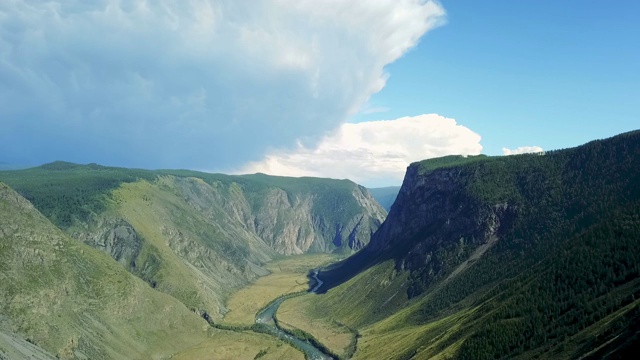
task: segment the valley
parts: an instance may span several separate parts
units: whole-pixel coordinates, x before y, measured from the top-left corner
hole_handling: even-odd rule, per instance
[[[218,357],[223,348],[231,348],[226,354],[245,353],[251,359],[263,350],[280,354],[299,351],[266,334],[225,330],[238,325],[251,326],[259,309],[282,293],[307,289],[307,271],[339,256],[343,257],[363,246],[387,214],[364,189],[349,181],[279,178],[262,175],[232,176],[184,171],[150,171],[58,162],[31,169],[0,172],[3,189],[3,210],[0,229],[1,283],[0,330],[10,338],[25,339],[60,358],[163,358],[199,345],[206,353],[209,339]],[[10,341],[0,347],[0,354],[14,354],[25,348],[20,342]],[[240,304],[232,295],[251,284],[258,286],[244,290],[253,293]],[[172,324],[161,331],[155,329],[162,323]],[[224,327],[216,329],[208,325],[207,320]],[[235,338],[239,347],[231,346]],[[222,321],[228,313],[228,324]],[[162,315],[169,310],[173,316]]]
[[[305,358],[304,354],[311,359],[331,359],[320,350],[300,338],[278,329],[274,321],[274,315],[282,301],[288,298],[292,299],[307,292],[309,288],[307,275],[310,269],[327,264],[338,259],[335,255],[325,254],[321,255],[299,255],[273,261],[264,265],[271,273],[260,278],[248,286],[231,295],[227,306],[228,310],[220,324],[213,324],[214,327],[233,329],[226,331],[229,340],[223,342],[218,336],[195,347],[177,355],[177,359],[243,358],[252,359],[260,353],[260,358],[270,359],[295,358]]]
[[[0,0],[0,360],[623,360],[640,358],[640,20],[640,1],[496,1],[408,0],[397,1],[69,0]]]
[[[640,332],[640,132],[636,131],[569,149],[507,157],[451,156],[412,163],[388,215],[364,187],[346,180],[272,177],[263,174],[234,176],[178,170],[139,170],[58,162],[31,169],[0,171],[0,358],[121,359],[296,359],[311,358],[364,359],[621,358],[638,350]]]

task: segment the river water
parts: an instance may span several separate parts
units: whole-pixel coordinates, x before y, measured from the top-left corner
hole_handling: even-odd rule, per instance
[[[257,314],[255,323],[267,325],[266,327],[271,335],[275,336],[283,340],[286,340],[294,344],[305,353],[308,358],[314,360],[331,360],[333,358],[311,344],[294,336],[288,334],[278,327],[277,326],[274,319],[275,314],[280,305],[286,298],[279,298],[273,302],[266,308]],[[317,284],[311,292],[317,291],[322,284],[321,280],[317,278],[318,271],[316,270],[311,274],[317,282]]]

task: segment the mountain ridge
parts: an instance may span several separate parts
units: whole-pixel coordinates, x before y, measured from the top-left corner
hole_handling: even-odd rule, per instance
[[[355,356],[366,357],[382,350],[376,343],[394,343],[393,337],[402,337],[401,347],[390,347],[398,353],[391,358],[416,357],[488,358],[506,356],[576,357],[613,339],[627,328],[633,328],[637,302],[631,300],[640,294],[637,251],[633,250],[639,245],[640,161],[640,130],[603,140],[596,140],[575,148],[547,152],[543,155],[532,154],[504,157],[449,157],[418,162],[410,166],[397,199],[386,219],[366,247],[351,257],[320,272],[325,295],[311,298],[307,310],[332,309],[327,315],[363,332],[362,346]],[[561,282],[561,277],[542,278],[546,272],[541,269],[554,269],[555,274],[570,273],[574,282]],[[602,272],[597,276],[576,270],[580,261]],[[612,315],[623,324],[615,330],[600,320]],[[596,339],[588,336],[574,340],[570,337],[585,328],[592,334],[602,334]],[[511,330],[506,326],[513,317],[520,319]],[[534,292],[523,284],[536,284],[540,289]],[[576,317],[561,316],[569,310]],[[435,331],[432,324],[441,324],[440,331]],[[517,288],[529,295],[522,298]],[[630,250],[619,252],[621,245]],[[601,259],[589,254],[601,253]]]
[[[350,181],[313,178],[301,179],[260,175],[235,176],[180,170],[164,170],[156,171],[108,167],[95,164],[81,165],[64,162],[55,162],[31,169],[0,172],[0,180],[5,181],[32,202],[44,214],[70,236],[107,253],[122,266],[157,290],[168,293],[189,307],[219,321],[226,312],[225,304],[228,294],[267,272],[261,264],[283,255],[322,252],[350,253],[367,243],[371,234],[383,220],[386,213],[364,188]]]

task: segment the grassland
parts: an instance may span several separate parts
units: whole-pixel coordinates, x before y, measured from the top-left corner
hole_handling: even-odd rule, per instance
[[[317,255],[303,255],[285,258],[268,263],[266,267],[271,273],[258,279],[252,284],[231,295],[227,304],[228,312],[222,321],[228,325],[250,325],[254,323],[256,313],[273,300],[283,295],[308,289],[308,280],[307,275],[310,269],[315,268],[333,261],[337,260],[337,255],[325,254]]]
[[[369,326],[389,315],[398,308],[399,304],[406,300],[402,286],[406,277],[396,275],[391,262],[386,262],[373,267],[358,275],[352,279],[322,295],[310,294],[284,301],[276,314],[280,325],[286,328],[296,328],[308,333],[318,340],[333,352],[343,358],[348,358],[353,355],[357,348],[361,348],[361,341],[367,338],[359,338]],[[402,348],[393,348],[398,352]],[[359,349],[354,355],[360,354]]]
[[[281,359],[302,360],[305,356],[299,351],[282,341],[276,339],[270,335],[247,332],[215,331],[212,335],[210,339],[202,343],[172,357],[175,360],[241,360],[245,359],[249,360],[256,359],[272,360]]]
[[[154,358],[201,359],[304,359],[303,354],[289,345],[269,335],[245,331],[225,331],[211,328],[200,318],[174,298],[155,290],[125,270],[105,253],[71,239],[34,209],[30,203],[0,182],[0,221],[10,225],[0,230],[0,310],[0,320],[5,316],[13,322],[3,331],[14,332],[62,358],[90,358],[94,359],[117,358],[149,359]],[[336,255],[305,255],[273,261],[266,266],[271,272],[237,294],[232,302],[235,316],[252,324],[256,312],[273,299],[284,294],[308,289],[306,273],[309,269],[334,261]],[[158,223],[163,217],[162,211],[141,211],[145,206],[155,210],[154,204],[136,204],[137,201],[149,202],[142,196],[155,189],[150,183],[138,182],[124,185],[115,195],[115,202],[123,196],[129,199],[124,204],[134,204],[132,208],[114,208],[137,225],[149,248],[153,248],[156,256],[165,256],[164,262],[181,261],[159,241],[159,229],[145,228],[142,223]],[[18,339],[21,343],[0,342],[2,354],[14,354],[17,345],[31,346],[26,341]],[[154,201],[162,201],[169,205],[177,199],[156,196]],[[164,284],[171,284],[171,278],[166,278],[161,267],[157,274],[158,278],[167,280]],[[174,287],[175,294],[180,296],[179,287]],[[184,274],[179,274],[182,279],[190,279]],[[173,269],[181,268],[175,263]]]
[[[321,295],[310,294],[288,299],[281,304],[277,313],[278,324],[283,328],[289,330],[300,329],[310,334],[334,353],[338,355],[342,358],[346,358],[350,357],[355,349],[357,338],[357,333],[345,325],[324,316],[315,316],[309,307],[310,298]]]
[[[310,269],[318,267],[337,260],[337,256],[329,254],[303,255],[278,259],[266,264],[265,268],[270,271],[268,275],[258,278],[255,282],[231,295],[228,301],[227,307],[229,311],[223,319],[223,325],[230,326],[248,326],[254,324],[256,314],[273,300],[283,295],[303,291],[309,288],[307,275]],[[201,359],[304,359],[304,355],[289,345],[269,335],[256,333],[249,331],[215,331],[210,339],[175,356],[177,360]]]
[[[156,291],[124,269],[105,253],[71,239],[37,211],[30,203],[7,187],[0,182],[0,250],[0,318],[9,321],[2,325],[8,331],[29,339],[35,344],[63,359],[84,357],[93,359],[116,358],[148,359],[165,357],[199,343],[208,338],[208,325],[174,298]]]
[[[297,328],[310,334],[341,358],[372,359],[414,358],[419,359],[446,359],[456,352],[464,338],[456,339],[452,338],[456,334],[464,320],[474,313],[473,307],[464,308],[428,322],[417,322],[421,307],[430,300],[428,296],[408,302],[406,296],[406,274],[395,272],[392,262],[385,262],[374,266],[341,285],[321,295],[310,294],[284,301],[277,312],[277,317],[280,325],[286,328]]]

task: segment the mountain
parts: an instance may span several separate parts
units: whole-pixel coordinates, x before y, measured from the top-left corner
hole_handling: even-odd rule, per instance
[[[167,358],[177,352],[208,339],[207,323],[174,298],[156,291],[121,267],[106,254],[72,239],[55,226],[25,199],[4,184],[0,182],[0,359],[51,359],[55,357],[65,359],[132,358]]]
[[[382,207],[388,212],[393,204],[398,194],[401,187],[399,186],[389,186],[391,187],[371,188],[367,188],[371,194]]]
[[[27,166],[0,161],[0,171],[5,170],[14,170],[27,168],[29,166]]]
[[[452,156],[415,163],[410,166],[396,201],[387,218],[366,247],[351,257],[320,272],[323,296],[313,296],[301,311],[318,314],[357,330],[360,335],[355,358],[453,358],[468,359],[519,358],[623,358],[638,351],[640,344],[640,148],[640,130],[570,149],[506,157]]]
[[[27,199],[43,214],[69,236],[107,253],[124,268],[145,281],[155,289],[173,296],[189,307],[218,321],[226,311],[225,304],[228,294],[267,272],[261,264],[281,255],[321,252],[351,253],[365,245],[386,214],[365,188],[346,180],[274,177],[261,174],[234,176],[179,170],[164,170],[154,171],[57,162],[30,169],[0,172],[0,180],[6,183]]]

